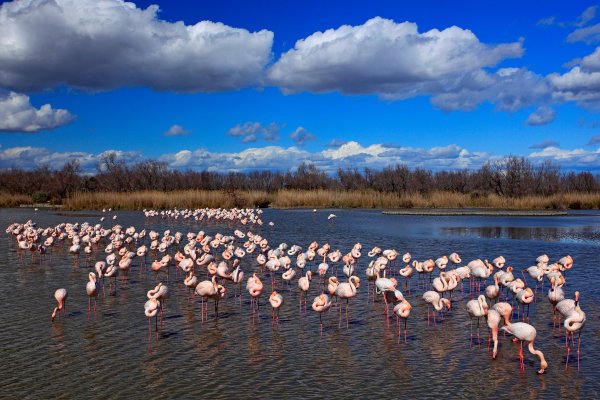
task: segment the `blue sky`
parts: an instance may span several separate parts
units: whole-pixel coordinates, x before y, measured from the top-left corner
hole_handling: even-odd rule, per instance
[[[583,1],[568,6],[562,1],[546,1],[542,7],[532,2],[398,2],[307,1],[293,4],[279,1],[240,2],[226,1],[142,1],[126,4],[118,0],[5,1],[0,8],[0,169],[15,166],[29,168],[44,164],[58,167],[69,159],[79,159],[85,170],[92,170],[102,155],[113,150],[128,163],[150,158],[166,161],[172,168],[221,170],[290,169],[305,160],[332,171],[339,167],[382,167],[399,163],[435,169],[476,168],[484,162],[510,154],[525,155],[537,162],[547,158],[573,170],[600,170],[600,64],[600,12],[596,3]]]

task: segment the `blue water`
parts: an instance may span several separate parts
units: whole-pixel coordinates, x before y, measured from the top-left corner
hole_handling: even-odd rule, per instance
[[[265,276],[260,316],[251,316],[249,297],[245,291],[243,304],[235,303],[231,285],[227,302],[221,302],[219,319],[214,319],[212,304],[208,322],[200,322],[200,301],[188,302],[182,276],[177,277],[173,266],[170,271],[171,299],[167,302],[165,319],[156,339],[148,339],[148,323],[143,311],[146,291],[155,286],[156,278],[151,272],[141,273],[136,259],[127,283],[120,283],[116,294],[99,298],[97,318],[88,320],[85,287],[91,264],[106,257],[103,251],[75,260],[65,246],[57,247],[41,264],[37,256],[19,255],[15,241],[3,231],[11,222],[33,220],[42,228],[64,222],[99,222],[102,212],[67,212],[0,209],[0,281],[2,308],[0,315],[0,384],[5,398],[173,398],[250,398],[396,397],[423,398],[455,397],[478,398],[600,398],[599,288],[600,213],[561,217],[463,217],[387,216],[372,210],[335,210],[336,220],[327,221],[328,210],[265,210],[263,220],[276,223],[272,229],[266,225],[252,230],[261,233],[274,247],[281,242],[307,247],[312,240],[348,252],[357,241],[364,245],[358,268],[362,283],[357,297],[349,302],[349,328],[338,326],[338,309],[333,309],[323,318],[325,325],[321,336],[318,317],[309,306],[321,290],[318,278],[312,280],[307,313],[299,310],[296,290],[277,288],[285,296],[278,323],[272,321],[268,301],[269,278]],[[518,345],[500,334],[499,356],[493,361],[487,346],[487,330],[481,325],[482,347],[469,341],[469,319],[464,308],[470,293],[455,292],[452,310],[435,326],[427,327],[427,312],[414,274],[411,293],[403,292],[413,307],[408,323],[408,341],[398,340],[394,318],[388,326],[381,302],[367,302],[367,283],[364,270],[368,262],[367,252],[374,246],[412,252],[414,259],[423,260],[458,251],[465,263],[471,259],[503,257],[517,270],[533,265],[536,257],[546,252],[553,261],[569,253],[575,260],[573,269],[568,272],[565,290],[569,298],[578,289],[588,321],[581,335],[581,367],[577,372],[576,353],[571,353],[569,369],[565,370],[564,331],[552,329],[552,309],[545,293],[538,292],[538,302],[531,307],[531,322],[537,329],[536,347],[543,351],[550,366],[544,375],[536,375],[540,360],[525,351],[525,372],[519,371]],[[148,229],[231,234],[237,226],[145,218],[141,212],[116,212],[118,224]],[[55,304],[53,293],[59,286],[69,289],[68,318],[51,323],[50,315]],[[248,257],[242,261],[247,276],[259,267]],[[110,227],[114,222],[108,217],[103,226]],[[340,264],[336,274],[344,281]],[[166,282],[166,274],[157,278]]]

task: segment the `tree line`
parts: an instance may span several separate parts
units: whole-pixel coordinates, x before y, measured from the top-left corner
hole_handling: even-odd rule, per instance
[[[421,168],[411,168],[405,165],[396,165],[377,170],[369,168],[359,169],[339,169],[332,175],[311,164],[303,163],[296,170],[285,172],[264,170],[246,172],[182,171],[170,169],[166,163],[150,159],[129,166],[111,153],[98,162],[96,174],[83,174],[78,160],[68,162],[58,169],[42,166],[32,170],[13,168],[0,171],[0,190],[12,194],[22,194],[38,196],[34,201],[59,201],[77,192],[100,192],[104,191],[127,192],[146,190],[172,191],[193,189],[234,191],[239,190],[255,190],[272,192],[283,189],[311,190],[316,189],[345,190],[369,190],[401,194],[414,193],[427,194],[433,191],[446,191],[479,195],[494,194],[502,196],[517,197],[532,195],[546,196],[566,192],[600,192],[600,176],[587,172],[562,171],[558,164],[550,161],[535,164],[524,157],[510,156],[503,159],[488,162],[476,170],[455,170],[433,171]]]

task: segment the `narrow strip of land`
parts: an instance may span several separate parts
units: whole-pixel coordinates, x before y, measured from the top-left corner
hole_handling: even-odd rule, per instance
[[[383,214],[392,215],[407,215],[430,216],[521,216],[525,217],[558,216],[565,216],[569,215],[566,211],[552,210],[502,210],[472,209],[403,209],[399,210],[387,210],[383,211]]]

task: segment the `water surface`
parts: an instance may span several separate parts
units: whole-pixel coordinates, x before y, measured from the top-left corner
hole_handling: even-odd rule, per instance
[[[32,219],[43,227],[65,221],[98,223],[102,212],[66,212],[0,209],[0,286],[2,290],[0,385],[8,398],[134,398],[147,397],[230,398],[335,397],[354,398],[393,397],[427,398],[442,397],[600,398],[600,361],[599,308],[600,214],[563,217],[450,217],[386,216],[377,211],[335,210],[338,218],[327,222],[328,210],[265,210],[264,220],[276,223],[257,230],[275,245],[283,241],[305,247],[314,240],[348,252],[356,241],[364,245],[359,267],[362,284],[357,297],[350,302],[350,328],[338,328],[337,309],[324,316],[325,328],[321,337],[318,317],[309,306],[320,290],[317,278],[312,281],[307,314],[299,311],[297,293],[281,290],[285,298],[279,323],[272,322],[265,289],[259,318],[251,316],[247,291],[242,306],[233,302],[233,289],[227,302],[221,303],[219,319],[206,322],[200,322],[200,305],[186,301],[186,289],[172,267],[169,286],[172,294],[157,342],[148,347],[147,320],[143,312],[146,291],[156,285],[153,273],[140,274],[137,259],[128,283],[120,284],[116,295],[99,298],[97,320],[88,320],[85,287],[90,266],[105,256],[103,251],[87,262],[83,256],[78,265],[64,247],[55,249],[42,265],[26,257],[21,260],[15,242],[3,232],[11,222]],[[531,265],[537,256],[546,252],[553,260],[570,253],[576,264],[567,276],[566,294],[571,298],[575,290],[581,291],[581,305],[588,317],[582,336],[580,372],[572,352],[569,370],[565,371],[564,331],[552,328],[552,310],[544,292],[531,310],[531,322],[538,330],[536,346],[545,353],[549,366],[546,374],[538,377],[539,359],[526,352],[525,372],[519,372],[518,346],[501,335],[498,359],[493,361],[487,347],[487,331],[482,327],[483,346],[470,348],[469,320],[464,307],[470,295],[457,293],[452,311],[436,326],[427,327],[426,310],[414,277],[412,294],[404,293],[414,307],[408,323],[408,344],[398,340],[394,319],[387,326],[381,303],[367,303],[365,268],[368,260],[366,253],[374,246],[411,252],[416,259],[434,258],[457,250],[465,260],[503,256],[518,270]],[[117,223],[148,229],[231,233],[233,226],[144,218],[142,212],[118,212]],[[55,303],[52,293],[61,286],[69,289],[68,318],[51,324],[50,315]],[[244,260],[245,274],[258,268],[248,259]]]

